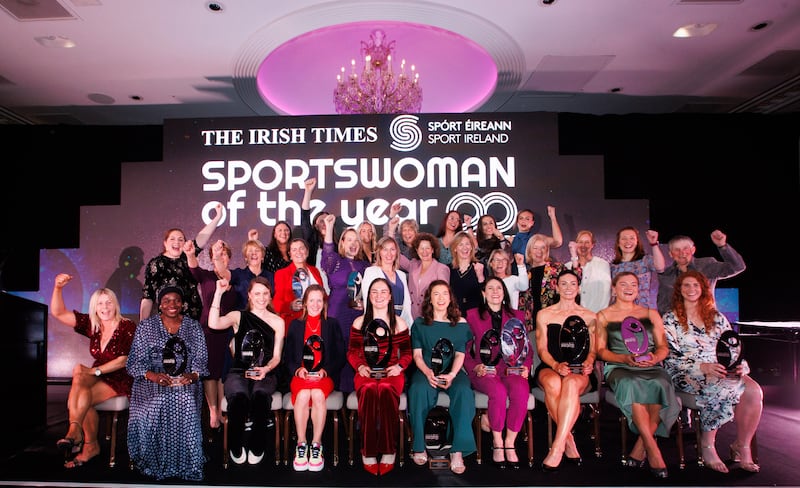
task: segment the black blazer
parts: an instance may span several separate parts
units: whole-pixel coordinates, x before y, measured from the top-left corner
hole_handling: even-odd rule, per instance
[[[346,345],[342,336],[341,328],[337,319],[332,317],[322,320],[323,355],[322,366],[334,382],[335,389],[339,389],[340,372],[346,361]],[[283,360],[289,379],[294,373],[302,364],[305,327],[305,320],[296,319],[291,321],[287,331],[285,345],[283,349]]]

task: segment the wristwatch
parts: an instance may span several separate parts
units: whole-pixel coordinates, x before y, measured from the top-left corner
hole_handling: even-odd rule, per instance
[[[96,377],[100,377],[102,374],[102,370],[101,372],[100,368],[96,368],[94,372],[94,374]]]

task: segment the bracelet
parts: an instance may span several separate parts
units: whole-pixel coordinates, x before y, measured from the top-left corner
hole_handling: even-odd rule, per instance
[[[656,243],[650,244],[652,247],[655,247],[659,245],[660,244],[657,240]]]

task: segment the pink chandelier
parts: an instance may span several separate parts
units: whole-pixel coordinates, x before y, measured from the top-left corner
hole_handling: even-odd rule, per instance
[[[411,64],[409,76],[405,72],[406,60],[402,59],[399,74],[395,75],[392,68],[392,54],[394,50],[395,41],[387,42],[384,30],[377,29],[372,31],[369,42],[361,41],[361,54],[365,60],[360,76],[357,72],[355,59],[351,60],[351,74],[345,75],[345,67],[341,67],[341,72],[337,77],[337,84],[333,95],[336,112],[340,114],[385,114],[420,113],[422,98],[422,90],[419,84],[419,75]]]

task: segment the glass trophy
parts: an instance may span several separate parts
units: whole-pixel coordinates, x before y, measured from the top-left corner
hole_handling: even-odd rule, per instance
[[[565,320],[560,329],[559,340],[559,347],[562,360],[567,362],[571,373],[576,374],[583,374],[583,363],[586,359],[589,353],[590,347],[590,337],[588,327],[583,319],[577,315],[571,315]]]
[[[181,375],[187,370],[188,353],[188,349],[185,342],[179,337],[173,335],[166,343],[162,352],[162,363],[164,370],[171,378],[171,386],[179,386],[181,383]]]
[[[506,365],[506,375],[521,375],[524,369],[523,365],[530,351],[530,342],[525,325],[522,321],[516,318],[511,318],[504,323],[501,330],[501,353]]]
[[[258,372],[253,368],[263,366],[265,358],[264,343],[264,339],[260,330],[252,328],[246,332],[242,340],[240,355],[242,361],[247,367],[244,373],[245,378],[258,376]]]
[[[293,293],[296,299],[301,299],[303,295],[306,286],[308,282],[308,272],[303,268],[298,268],[295,272],[292,277],[292,287]]]
[[[431,368],[436,376],[449,373],[453,363],[455,354],[454,346],[450,340],[446,338],[440,338],[435,344],[432,349],[431,360]],[[439,379],[438,382],[441,385],[446,385],[446,379]]]
[[[447,408],[440,406],[436,406],[431,409],[426,417],[424,427],[424,432],[425,448],[429,456],[429,465],[430,469],[449,469],[450,465],[449,452],[452,446],[453,429],[451,419]]]
[[[635,361],[644,361],[652,359],[652,355],[648,352],[649,346],[649,340],[647,332],[639,319],[629,316],[622,321],[621,328],[621,335],[624,343],[627,349],[633,356]]]
[[[362,282],[362,275],[357,271],[353,271],[348,275],[347,286],[347,290],[349,301],[349,307],[355,310],[364,310],[361,284]]]
[[[479,353],[480,359],[485,367],[485,375],[496,375],[496,366],[499,362],[502,356],[501,351],[501,342],[500,333],[495,328],[489,328],[481,337],[479,345]]]
[[[318,335],[311,335],[306,341],[303,347],[303,355],[302,357],[303,365],[308,372],[308,376],[310,379],[319,378],[321,375],[320,371],[322,364],[324,346],[322,337]]]
[[[724,366],[727,371],[726,378],[731,379],[739,379],[741,376],[736,373],[736,369],[741,363],[743,359],[742,354],[742,342],[738,333],[732,330],[728,330],[723,332],[717,342],[716,349],[716,355],[718,363]]]
[[[374,319],[363,327],[363,350],[365,359],[370,369],[370,377],[377,379],[387,377],[386,368],[391,358],[393,350],[392,337],[391,331],[388,324],[383,319]]]

